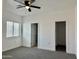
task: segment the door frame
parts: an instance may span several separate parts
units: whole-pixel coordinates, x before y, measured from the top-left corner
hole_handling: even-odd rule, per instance
[[[55,25],[56,27],[55,23],[58,22],[65,21],[66,23],[66,52],[68,52],[68,42],[69,36],[68,27],[69,23],[68,22],[70,21],[63,19],[65,20],[57,19],[55,20],[54,21],[54,36],[55,42],[53,43],[55,43],[54,47],[56,52],[56,31],[55,33],[56,30]]]
[[[56,40],[57,42],[56,37],[56,23],[59,22],[65,22],[65,31],[66,29],[66,21],[56,21],[55,24],[55,51],[56,49]],[[66,36],[65,37],[65,47],[66,45]],[[64,33],[66,34],[66,32]],[[66,51],[65,50],[65,52],[66,52]]]
[[[37,47],[38,49],[39,40],[38,42],[39,38],[39,23],[31,23],[31,26],[33,24],[37,24],[38,28],[38,34],[37,43]],[[32,37],[31,39],[31,48],[32,46]]]

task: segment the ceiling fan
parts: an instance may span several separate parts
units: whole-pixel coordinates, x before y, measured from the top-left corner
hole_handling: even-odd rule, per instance
[[[17,0],[13,0],[15,1],[21,4],[22,5],[18,5],[17,10],[18,8],[22,8],[25,7],[30,13],[31,11],[31,7],[34,8],[40,9],[40,7],[38,6],[30,5],[36,0],[25,0],[22,2],[21,2]]]

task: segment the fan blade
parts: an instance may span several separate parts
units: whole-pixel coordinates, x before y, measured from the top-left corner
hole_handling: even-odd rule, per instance
[[[24,5],[16,5],[20,7],[21,6],[26,6]]]
[[[31,9],[29,7],[28,11],[31,12]]]
[[[17,0],[13,0],[15,1],[24,5],[25,5],[25,4]]]
[[[15,9],[26,7],[24,6],[20,6]]]
[[[39,9],[42,7],[32,5],[30,7],[36,8]]]

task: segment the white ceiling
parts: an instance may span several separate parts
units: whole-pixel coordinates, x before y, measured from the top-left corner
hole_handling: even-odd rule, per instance
[[[31,14],[44,12],[55,11],[60,11],[69,9],[75,7],[76,3],[76,0],[37,0],[32,4],[35,5],[40,6],[42,8],[40,9],[31,8],[32,10],[32,12],[28,12],[25,8],[16,9],[17,5],[21,5],[13,0],[7,0],[8,5],[7,3],[7,9],[19,15],[25,15],[28,14],[26,15]],[[22,1],[24,0],[20,0]],[[25,13],[26,13],[27,14],[25,14]]]

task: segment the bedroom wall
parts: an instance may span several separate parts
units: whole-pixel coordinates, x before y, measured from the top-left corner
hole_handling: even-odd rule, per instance
[[[2,23],[2,50],[4,51],[8,50],[21,46],[21,37],[20,36],[16,37],[6,37],[7,26],[6,28],[7,25],[6,22],[8,21],[12,21],[16,22],[21,23],[21,17],[18,16],[10,12],[8,12],[7,15],[3,16]]]
[[[6,37],[7,26],[6,28],[7,24],[5,23],[8,21],[12,21],[16,22],[21,23],[21,16],[14,14],[16,13],[11,12],[8,10],[6,9],[9,8],[7,4],[7,1],[5,0],[6,1],[3,0],[4,4],[3,2],[3,8],[2,21],[2,51],[6,51],[17,47],[21,46],[21,37],[20,36],[16,37]]]

